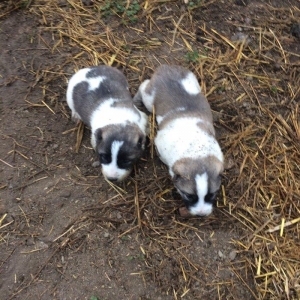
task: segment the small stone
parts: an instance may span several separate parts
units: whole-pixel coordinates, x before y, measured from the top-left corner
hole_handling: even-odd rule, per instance
[[[59,0],[58,3],[59,8],[60,7],[64,7],[68,5],[66,4],[68,4],[66,0]]]
[[[32,246],[36,243],[35,242],[33,238],[28,238],[25,243],[26,243],[26,246]]]
[[[117,219],[121,219],[122,217],[121,213],[119,211],[117,214]]]
[[[247,37],[249,36],[241,32],[239,32],[235,33],[232,37],[231,35],[231,41],[236,42],[241,42],[245,40],[245,45],[246,45],[251,41],[249,37]]]
[[[300,23],[296,24],[293,24],[291,28],[291,34],[296,37],[299,38],[300,38]]]
[[[69,198],[71,195],[71,191],[63,191],[60,195],[60,197],[65,198]]]
[[[100,162],[98,161],[96,161],[92,163],[92,167],[94,167],[95,168],[100,166]]]
[[[111,235],[109,233],[105,232],[104,235],[105,238],[107,238]]]
[[[243,6],[247,6],[248,2],[247,4],[248,0],[236,0],[235,3],[236,5]]]
[[[45,243],[46,242],[41,241],[37,241],[36,243],[36,247],[39,249],[46,249],[50,247]]]
[[[221,258],[225,257],[224,256],[224,253],[223,255],[222,251],[219,250],[218,252],[218,256]]]
[[[238,253],[234,250],[232,250],[229,254],[229,260],[232,261],[236,258],[237,254]]]
[[[54,144],[53,147],[53,149],[57,149],[58,148],[58,144]]]
[[[233,158],[229,158],[225,160],[224,167],[225,170],[231,169],[235,166],[235,162]]]
[[[82,0],[83,5],[88,6],[92,6],[94,3],[94,1],[92,0]]]
[[[244,20],[246,25],[250,25],[251,23],[251,19],[247,17],[246,16],[245,20]]]
[[[281,64],[277,62],[273,65],[274,71],[280,71],[281,69]]]
[[[250,116],[251,116],[251,117],[256,115],[256,114],[255,110],[250,110],[246,113]]]

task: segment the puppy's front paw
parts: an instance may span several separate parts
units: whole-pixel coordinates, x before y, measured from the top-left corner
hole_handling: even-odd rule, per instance
[[[186,207],[180,207],[179,209],[179,213],[181,217],[188,218],[193,216]]]

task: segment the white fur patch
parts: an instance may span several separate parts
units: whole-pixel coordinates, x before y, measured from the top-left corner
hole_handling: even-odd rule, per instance
[[[75,86],[79,83],[83,81],[86,81],[86,75],[90,70],[90,68],[85,68],[80,70],[71,77],[68,84],[67,91],[67,95],[66,93],[67,98],[67,102],[72,112],[72,117],[75,118],[80,119],[80,118],[76,111],[75,111],[73,99],[73,91]]]
[[[103,175],[107,178],[111,178],[119,180],[121,180],[127,176],[129,172],[128,170],[120,169],[117,164],[117,157],[120,149],[124,142],[125,141],[114,141],[111,146],[111,163],[107,164],[102,164],[102,171]]]
[[[128,121],[136,124],[144,134],[146,134],[147,116],[143,113],[137,110],[133,111],[132,109],[119,107],[114,107],[110,106],[117,100],[115,99],[111,98],[100,104],[96,110],[92,113],[91,118],[91,131],[92,129],[91,144],[95,150],[96,145],[95,134],[94,134],[97,129],[112,124],[116,124],[114,125],[120,124],[125,125]]]
[[[183,158],[201,158],[210,155],[214,155],[221,161],[223,161],[223,155],[219,145],[215,138],[200,128],[197,124],[202,119],[191,117],[184,117],[175,119],[167,124],[162,130],[159,130],[155,139],[155,144],[161,160],[168,165],[169,169],[170,170],[176,161]]]
[[[106,77],[99,76],[97,77],[88,78],[86,81],[89,83],[89,90],[93,90],[99,87],[100,83],[103,82],[104,79],[106,79]]]
[[[163,116],[156,115],[156,120],[159,126],[163,120],[170,115],[175,112],[179,112],[184,111],[187,109],[184,107],[179,107],[174,110],[172,110],[168,112]]]
[[[155,95],[155,90],[153,90],[151,94],[146,93],[145,90],[150,80],[146,80],[140,85],[139,90],[140,92],[142,97],[142,101],[145,106],[149,112],[152,112],[153,110],[153,106]]]
[[[92,70],[89,68],[83,68],[85,69],[80,69],[78,72],[73,75],[69,81],[67,91],[67,102],[72,112],[72,117],[78,119],[80,119],[80,117],[76,111],[74,107],[73,96],[73,91],[76,85],[82,82],[87,82],[89,85],[89,90],[93,90],[99,87],[99,84],[107,77],[97,76],[99,77],[86,78],[87,73]]]
[[[156,120],[158,124],[159,126],[160,124],[164,118],[163,116],[156,115]]]
[[[193,73],[189,72],[186,77],[181,80],[181,83],[184,88],[188,94],[195,95],[200,93],[201,91],[201,89],[197,80],[197,79]]]
[[[191,207],[190,208],[190,213],[194,215],[206,216],[210,214],[212,212],[213,208],[212,204],[210,203],[206,203],[204,200],[206,195],[208,191],[208,176],[206,172],[201,175],[197,174],[195,179],[196,183],[197,193],[198,197],[198,201],[195,206]]]

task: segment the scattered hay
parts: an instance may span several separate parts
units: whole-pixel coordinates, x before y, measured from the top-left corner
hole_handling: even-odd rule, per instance
[[[65,63],[36,73],[38,85],[39,77],[43,77],[43,90],[49,94],[49,84],[55,80],[66,82],[73,70],[92,65],[105,64],[117,66],[124,71],[134,92],[142,80],[150,75],[154,67],[161,63],[176,63],[187,65],[196,73],[216,115],[219,139],[228,163],[218,204],[224,219],[219,221],[224,227],[228,221],[243,228],[243,234],[234,242],[241,258],[240,263],[232,262],[228,266],[242,284],[246,286],[255,299],[299,299],[300,295],[300,234],[300,154],[300,129],[299,106],[300,98],[299,53],[294,53],[292,48],[293,38],[286,34],[286,26],[296,21],[300,13],[298,7],[276,8],[266,4],[268,10],[261,13],[271,17],[266,25],[257,20],[254,25],[241,25],[249,38],[234,42],[218,29],[210,28],[194,19],[192,9],[181,14],[178,8],[173,14],[164,9],[168,5],[178,5],[173,1],[143,1],[137,16],[145,20],[145,27],[137,28],[134,23],[126,22],[120,31],[122,16],[116,12],[106,21],[102,17],[104,1],[96,1],[90,6],[85,6],[82,1],[69,0],[56,2],[46,1],[33,1],[29,10],[40,17],[43,30],[53,32],[54,45],[48,45],[41,37],[41,41],[50,52],[68,53]],[[189,239],[189,232],[195,233],[200,238],[201,228],[214,223],[217,217],[213,216],[200,221],[196,218],[188,221],[178,218],[170,224],[163,224],[160,220],[167,214],[175,214],[171,183],[166,177],[166,172],[149,159],[148,163],[154,177],[150,180],[147,175],[135,169],[136,179],[125,188],[133,192],[126,194],[117,189],[113,205],[110,198],[95,213],[88,209],[84,218],[71,226],[54,241],[60,241],[60,248],[72,240],[72,235],[83,227],[100,220],[113,224],[117,220],[109,220],[102,216],[102,211],[116,209],[126,200],[126,211],[135,211],[135,216],[125,221],[133,226],[121,235],[137,229],[144,235],[152,238],[157,244],[143,249],[148,267],[154,271],[151,275],[154,281],[162,280],[157,274],[164,265],[156,265],[153,247],[160,247],[166,254],[166,263],[173,263],[178,272],[177,285],[169,288],[175,299],[188,295],[192,281],[203,282],[195,275],[199,267],[183,254],[179,247],[181,239]],[[222,287],[227,290],[235,287],[233,282],[212,282],[213,288],[218,289]],[[249,270],[253,275],[255,289],[248,285],[251,275],[244,276]],[[78,131],[77,151],[84,131],[82,126]],[[42,102],[34,105],[43,105],[53,112],[53,105]],[[288,15],[284,23],[277,17],[280,13]],[[162,22],[168,22],[172,30],[161,27]],[[195,53],[186,62],[184,53]],[[151,121],[151,141],[153,141],[154,122]],[[196,44],[196,31],[203,42]],[[167,251],[172,246],[176,249],[171,256]],[[209,1],[198,8],[211,5],[216,1]],[[153,144],[151,142],[151,156],[155,158]],[[4,219],[3,215],[0,221],[1,228]]]

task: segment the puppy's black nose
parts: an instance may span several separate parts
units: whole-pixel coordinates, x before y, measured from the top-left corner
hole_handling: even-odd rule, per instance
[[[107,177],[107,181],[108,180],[112,182],[115,182],[119,179],[117,178],[111,177]]]

